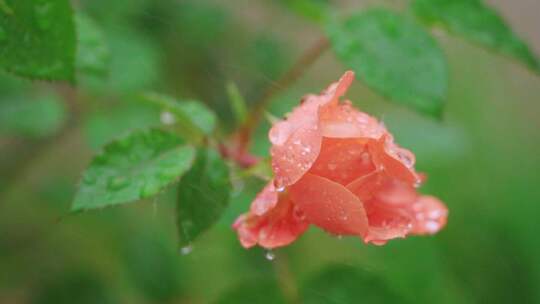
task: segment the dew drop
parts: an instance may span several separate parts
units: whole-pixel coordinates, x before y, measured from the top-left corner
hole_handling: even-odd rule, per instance
[[[286,189],[285,188],[284,186],[279,186],[281,187],[277,187],[276,190],[278,192],[282,192]]]
[[[275,253],[273,251],[269,250],[265,253],[265,258],[270,261],[274,260],[275,258]]]
[[[182,255],[186,255],[190,254],[193,250],[193,246],[190,244],[185,246],[181,248],[180,249],[180,254]]]
[[[440,226],[438,222],[434,221],[429,221],[425,223],[425,228],[428,232],[429,233],[433,233],[437,232],[440,228]]]

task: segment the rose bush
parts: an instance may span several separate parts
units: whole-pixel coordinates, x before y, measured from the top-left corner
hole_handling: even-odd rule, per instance
[[[392,239],[414,234],[434,234],[446,224],[448,210],[445,205],[435,197],[420,195],[416,190],[424,178],[414,170],[415,157],[411,152],[398,146],[384,125],[376,119],[354,108],[349,100],[340,103],[339,98],[344,95],[354,78],[354,74],[349,71],[319,95],[307,95],[286,119],[275,124],[269,133],[274,178],[254,200],[248,213],[239,216],[233,225],[243,246],[247,248],[257,244],[268,249],[290,244],[304,232],[310,224],[317,226],[334,235],[358,236],[366,242],[381,245]]]

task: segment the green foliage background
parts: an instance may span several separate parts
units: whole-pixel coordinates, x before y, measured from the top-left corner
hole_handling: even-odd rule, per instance
[[[292,246],[274,251],[275,257],[271,262],[263,249],[243,250],[230,226],[238,214],[244,212],[263,183],[257,178],[233,179],[230,202],[219,221],[186,248],[178,249],[176,203],[178,188],[169,186],[158,195],[131,205],[75,214],[69,213],[81,174],[103,145],[132,131],[160,125],[160,108],[140,93],[158,92],[186,100],[200,100],[219,117],[217,121],[187,125],[205,134],[213,131],[219,137],[234,129],[236,113],[229,103],[230,88],[236,86],[249,107],[325,32],[316,24],[335,17],[325,11],[330,6],[339,12],[352,12],[366,7],[353,1],[261,0],[254,1],[174,0],[82,0],[71,3],[78,18],[66,22],[82,24],[86,32],[77,37],[88,48],[59,55],[77,59],[75,64],[37,78],[76,79],[76,87],[63,83],[34,82],[15,76],[17,70],[26,75],[30,65],[43,60],[29,50],[21,66],[13,67],[9,31],[0,20],[0,53],[12,61],[0,61],[2,67],[10,72],[0,72],[0,303],[292,303],[356,303],[540,303],[540,248],[538,216],[540,212],[540,125],[540,81],[532,53],[540,53],[539,19],[533,18],[530,24],[499,35],[512,39],[512,45],[485,37],[482,27],[463,34],[463,24],[476,25],[473,12],[467,21],[436,25],[451,28],[451,35],[435,31],[435,37],[446,58],[449,73],[448,91],[440,121],[391,102],[367,87],[368,81],[356,80],[348,96],[358,107],[382,119],[402,145],[416,153],[418,170],[430,175],[422,191],[440,197],[450,207],[449,225],[435,237],[416,237],[393,241],[383,247],[367,246],[355,238],[336,239],[313,227]],[[296,82],[273,97],[268,112],[280,117],[298,103],[303,94],[318,92],[340,76],[347,66],[339,61],[339,54],[328,51]],[[415,22],[432,24],[432,18],[440,14],[422,0],[410,9],[406,1],[366,1],[401,11],[406,18],[412,18],[415,9],[424,13]],[[252,152],[266,157],[268,121],[258,126]],[[528,9],[526,1],[514,1],[505,8],[520,12]],[[180,119],[205,109],[177,108]],[[515,32],[530,42],[533,52],[514,38]],[[464,15],[455,6],[443,17]],[[0,1],[0,13],[7,14],[4,6],[20,1]],[[500,29],[499,20],[488,13],[490,22]],[[61,45],[48,45],[50,52],[56,54]],[[470,0],[467,5],[478,8],[477,1]],[[477,47],[486,43],[490,50]],[[498,55],[498,48],[509,57]]]

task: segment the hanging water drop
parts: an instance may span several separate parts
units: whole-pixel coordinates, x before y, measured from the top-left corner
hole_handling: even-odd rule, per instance
[[[274,260],[275,258],[275,253],[273,251],[269,250],[268,250],[265,255],[265,258],[270,261]]]
[[[185,246],[181,248],[180,249],[180,254],[182,255],[186,255],[190,254],[193,250],[193,246],[190,244]]]

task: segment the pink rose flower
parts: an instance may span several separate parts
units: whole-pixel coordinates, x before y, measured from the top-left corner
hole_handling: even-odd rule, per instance
[[[252,203],[250,210],[238,218],[233,225],[243,246],[247,248],[257,245],[270,249],[290,244],[307,230],[310,224],[317,226],[332,234],[342,236],[358,236],[366,242],[381,245],[392,239],[414,234],[434,234],[446,225],[448,210],[438,198],[418,194],[416,190],[424,178],[414,170],[415,155],[394,143],[393,137],[381,122],[365,113],[359,111],[353,107],[350,101],[339,102],[339,98],[344,95],[354,78],[354,73],[348,70],[339,81],[331,85],[319,95],[307,95],[286,119],[275,124],[269,132],[274,179],[259,194]]]

